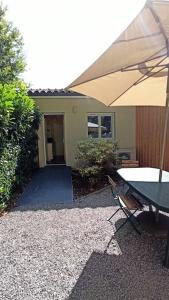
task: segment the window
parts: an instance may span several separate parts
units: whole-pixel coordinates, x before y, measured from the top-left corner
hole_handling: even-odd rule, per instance
[[[88,137],[91,138],[108,138],[115,139],[115,113],[109,114],[103,114],[99,113],[101,114],[88,114]]]
[[[94,138],[98,138],[99,136],[99,121],[98,123],[99,119],[98,116],[88,116],[88,137]]]

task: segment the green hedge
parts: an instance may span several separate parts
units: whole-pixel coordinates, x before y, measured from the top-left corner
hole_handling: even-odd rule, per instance
[[[16,185],[22,186],[36,165],[37,149],[37,131],[40,120],[40,113],[34,102],[27,94],[27,87],[21,81],[18,84],[0,85],[0,207],[4,207],[9,201],[12,193]]]
[[[17,158],[18,158],[19,154],[19,147],[15,146],[14,148],[13,144],[9,144],[5,146],[0,155],[0,209],[6,208],[5,207],[11,196],[14,186],[16,179]]]

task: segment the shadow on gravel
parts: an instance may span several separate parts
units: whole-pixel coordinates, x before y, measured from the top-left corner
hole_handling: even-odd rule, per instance
[[[104,189],[99,191],[92,194],[90,194],[79,199],[74,200],[67,203],[63,203],[58,201],[55,204],[55,201],[45,201],[44,202],[43,197],[35,200],[33,197],[29,203],[29,199],[25,202],[21,200],[17,201],[15,208],[12,210],[17,211],[35,211],[42,210],[47,211],[54,210],[73,209],[77,208],[81,209],[90,208],[94,209],[97,208],[112,207],[112,214],[114,210],[114,207],[117,207],[117,203],[114,200],[112,196],[111,191],[109,187],[104,188]],[[29,197],[32,197],[31,192],[30,190],[29,192],[31,196]]]
[[[23,210],[27,210],[28,208],[32,210],[42,209],[51,209],[58,204],[62,203],[70,206],[73,202],[73,191],[71,173],[71,169],[70,167],[58,165],[59,166],[52,166],[46,167],[42,169],[38,169],[34,174],[31,180],[27,185],[24,190],[22,194],[19,198],[17,202],[17,208],[14,209]]]
[[[94,251],[87,262],[76,284],[72,290],[68,300],[93,300],[97,299],[104,300],[124,299],[129,300],[150,300],[159,299],[168,300],[169,290],[169,270],[161,266],[164,249],[164,244],[161,239],[155,239],[150,235],[144,234],[140,237],[128,228],[117,234],[116,238],[112,237],[108,247],[104,253],[100,253],[99,251]]]
[[[16,211],[29,211],[46,210],[44,211],[54,210],[71,209],[78,208],[82,209],[87,208],[92,208],[94,209],[100,207],[112,207],[112,208],[117,205],[116,204],[113,199],[109,188],[107,188],[103,190],[105,191],[99,191],[93,194],[90,194],[82,198],[65,203],[60,202],[59,204],[59,201],[55,202],[55,200],[51,201],[44,201],[43,199],[43,195],[42,197],[37,199],[31,192],[31,190],[27,190],[26,193],[27,197],[27,201],[22,201],[22,197],[18,202],[17,200],[16,207],[13,209]],[[28,196],[29,193],[29,198]]]
[[[43,210],[47,211],[52,210],[73,209],[78,208],[82,209],[87,208],[92,208],[94,209],[100,207],[112,207],[116,206],[112,199],[104,199],[100,198],[100,199],[92,201],[93,200],[87,200],[75,201],[71,203],[65,203],[67,204],[62,203],[58,204],[42,203],[44,202],[37,204],[37,203],[28,205],[30,204],[23,205],[17,204],[14,209],[16,211],[32,211]]]
[[[102,192],[97,192],[93,194],[88,195],[77,200],[73,200],[73,190],[71,174],[71,168],[64,166],[50,166],[42,169],[37,170],[16,203],[15,211],[20,211],[55,210],[78,208],[84,208],[88,207],[92,208],[114,206],[115,204],[113,201],[110,189],[108,188],[109,191],[104,193],[103,198],[102,197]],[[92,200],[94,196],[94,202]]]

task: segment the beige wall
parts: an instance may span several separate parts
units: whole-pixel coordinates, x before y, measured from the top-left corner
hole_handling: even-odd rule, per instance
[[[107,107],[99,101],[93,99],[82,97],[36,97],[34,98],[37,103],[42,113],[64,113],[64,130],[65,152],[66,164],[71,166],[75,166],[75,160],[74,158],[77,141],[87,139],[87,113],[102,113],[109,112],[107,113],[115,112],[115,117],[116,139],[118,142],[120,148],[125,149],[130,149],[133,153],[133,157],[134,159],[135,147],[135,107]],[[39,161],[41,167],[45,166],[44,127],[42,117],[42,122],[39,131]]]

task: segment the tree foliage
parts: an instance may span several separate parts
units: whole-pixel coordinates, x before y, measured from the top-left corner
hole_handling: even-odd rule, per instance
[[[12,82],[15,80],[19,79],[20,74],[24,71],[25,67],[25,65],[23,53],[23,41],[21,36],[17,28],[15,28],[11,22],[7,21],[6,17],[6,13],[7,9],[2,6],[2,4],[0,4],[0,83],[7,83]]]
[[[18,30],[11,23],[6,20],[6,10],[0,3],[0,209],[5,207],[10,200],[15,187],[23,185],[36,165],[37,159],[37,131],[40,120],[40,113],[34,102],[27,94],[27,88],[25,84],[19,80],[20,74],[24,71],[25,66],[22,48],[23,46],[22,38]]]

